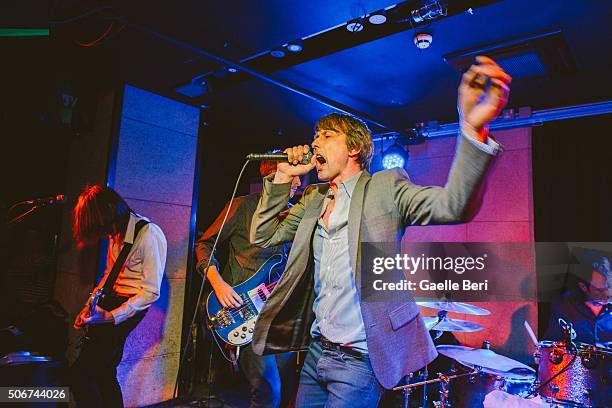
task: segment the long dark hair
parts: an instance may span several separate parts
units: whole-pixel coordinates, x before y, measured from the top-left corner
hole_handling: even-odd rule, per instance
[[[79,197],[76,205],[73,211],[73,234],[76,241],[80,243],[87,243],[100,238],[120,232],[127,226],[131,209],[122,197],[112,189],[108,187],[96,184],[85,188]]]

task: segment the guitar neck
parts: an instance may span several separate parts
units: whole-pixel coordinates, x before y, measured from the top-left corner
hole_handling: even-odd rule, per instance
[[[103,293],[103,287],[102,287],[95,289],[92,293],[87,303],[89,308],[90,315],[94,314],[95,310],[96,307]]]

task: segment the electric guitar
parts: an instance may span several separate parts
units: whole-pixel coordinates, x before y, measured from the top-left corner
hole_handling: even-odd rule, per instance
[[[91,293],[90,297],[87,303],[89,310],[89,316],[91,316],[95,313],[96,305],[97,307],[99,301],[103,294],[104,289],[105,288],[101,287]]]
[[[92,316],[95,312],[96,307],[99,301],[103,294],[104,288],[100,287],[92,292],[86,304],[88,308],[88,317]],[[79,345],[82,346],[86,341],[90,339],[88,335],[89,330],[89,326],[85,325],[83,328],[84,335],[81,339]]]
[[[285,257],[280,254],[275,254],[266,260],[256,273],[243,283],[233,287],[234,291],[239,295],[243,302],[239,308],[232,307],[222,308],[214,291],[210,293],[207,299],[207,311],[209,327],[225,342],[233,346],[243,346],[249,344],[252,340],[256,320],[265,302],[281,276],[285,265]]]

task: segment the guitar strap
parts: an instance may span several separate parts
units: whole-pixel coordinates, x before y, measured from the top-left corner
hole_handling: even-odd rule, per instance
[[[102,293],[105,295],[111,293],[114,285],[118,277],[120,271],[123,266],[132,247],[134,243],[124,243],[122,248],[110,273],[104,284]],[[134,233],[133,242],[135,242],[137,238],[139,233],[143,227],[150,222],[144,220],[140,220],[136,223]]]

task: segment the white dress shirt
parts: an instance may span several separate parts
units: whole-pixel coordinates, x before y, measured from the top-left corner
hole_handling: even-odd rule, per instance
[[[165,266],[167,253],[167,242],[161,228],[152,222],[142,228],[135,242],[134,241],[135,224],[142,219],[148,221],[148,219],[137,214],[131,213],[124,239],[125,243],[134,243],[113,287],[113,291],[119,295],[131,296],[125,303],[110,312],[114,318],[115,324],[121,323],[133,316],[138,312],[146,309],[160,297],[160,288]],[[106,269],[98,287],[103,286],[124,244],[111,237],[107,256]]]

